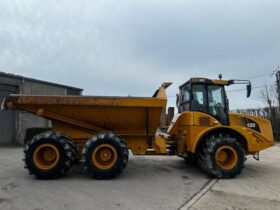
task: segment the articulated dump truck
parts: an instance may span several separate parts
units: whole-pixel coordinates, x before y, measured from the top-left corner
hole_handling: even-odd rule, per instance
[[[223,178],[232,178],[241,172],[247,155],[252,155],[257,159],[260,151],[274,145],[271,123],[265,119],[253,116],[242,114],[229,113],[229,106],[226,94],[225,87],[234,84],[247,84],[247,97],[250,97],[251,87],[250,81],[244,80],[214,80],[203,78],[192,78],[178,88],[177,101],[178,113],[166,130],[158,130],[161,113],[166,109],[167,101],[166,89],[172,83],[163,83],[152,97],[114,97],[92,96],[60,96],[8,95],[2,105],[2,109],[12,109],[26,111],[47,119],[51,120],[52,124],[51,130],[36,135],[26,143],[24,150],[24,158],[25,166],[30,173],[41,179],[48,179],[60,177],[68,171],[74,163],[80,162],[91,176],[98,179],[109,179],[118,175],[123,171],[127,164],[130,150],[135,155],[176,155],[190,161],[196,162],[205,172],[214,177]]]

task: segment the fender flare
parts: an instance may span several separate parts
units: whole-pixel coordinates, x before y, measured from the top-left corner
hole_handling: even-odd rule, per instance
[[[199,139],[195,145],[194,148],[194,153],[196,153],[199,147],[207,138],[209,136],[215,133],[226,133],[236,138],[239,143],[241,144],[243,149],[247,152],[248,150],[248,146],[246,137],[242,134],[234,129],[228,127],[220,126],[219,127],[215,127],[207,130],[201,135],[200,135]]]

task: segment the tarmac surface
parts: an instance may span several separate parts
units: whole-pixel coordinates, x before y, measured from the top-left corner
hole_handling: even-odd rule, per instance
[[[219,210],[280,209],[280,145],[263,151],[260,156],[261,160],[257,161],[249,157],[241,174],[234,179],[224,179],[216,181],[206,175],[196,166],[187,164],[183,159],[176,157],[154,156],[135,156],[131,155],[127,167],[119,177],[111,180],[95,180],[89,177],[80,165],[76,165],[68,172],[66,176],[56,180],[38,180],[28,174],[27,170],[23,168],[22,155],[22,148],[0,148],[0,210],[15,209],[39,210],[50,209],[54,210],[59,209],[143,209],[183,209],[199,210],[197,209]],[[209,188],[206,187],[213,183]]]

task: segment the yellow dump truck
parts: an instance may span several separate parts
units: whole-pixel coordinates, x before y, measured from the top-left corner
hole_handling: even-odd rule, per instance
[[[165,132],[158,129],[161,113],[166,108],[167,102],[166,89],[172,83],[163,83],[152,97],[115,97],[93,96],[52,96],[10,95],[6,97],[2,105],[2,109],[14,109],[26,111],[51,120],[52,124],[51,130],[36,135],[26,143],[24,150],[24,157],[25,167],[38,178],[47,179],[59,177],[66,173],[77,160],[81,162],[88,173],[95,178],[102,179],[108,179],[119,175],[127,165],[130,150],[135,155],[176,155],[188,160],[196,161],[205,172],[212,176],[220,178],[231,178],[240,173],[243,167],[246,155],[252,154],[256,157],[260,151],[274,145],[271,123],[265,119],[249,115],[229,113],[229,107],[225,87],[234,84],[247,84],[247,98],[251,91],[250,81],[240,80],[214,80],[203,78],[192,78],[180,86],[177,101],[178,112]]]

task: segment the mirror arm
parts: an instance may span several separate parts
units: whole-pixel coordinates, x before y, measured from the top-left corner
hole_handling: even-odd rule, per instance
[[[247,98],[249,98],[251,94],[252,84],[251,86],[251,81],[249,80],[243,80],[233,79],[228,81],[228,85],[237,84],[244,84],[248,86],[246,86],[247,92]]]

